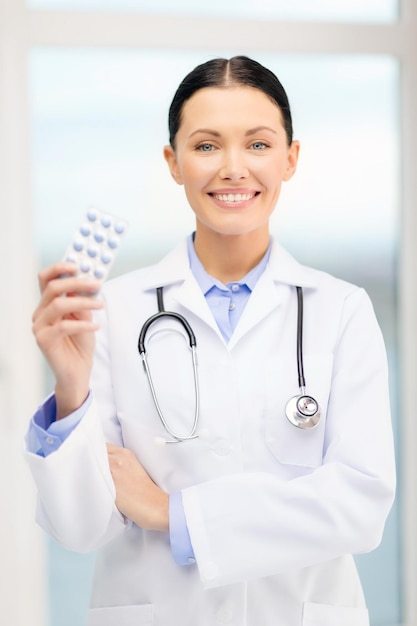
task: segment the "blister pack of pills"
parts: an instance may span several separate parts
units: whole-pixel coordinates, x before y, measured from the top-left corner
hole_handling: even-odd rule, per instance
[[[127,221],[96,208],[88,208],[86,214],[67,249],[63,260],[76,264],[78,271],[76,275],[90,278],[94,278],[103,282],[107,277],[128,227]]]

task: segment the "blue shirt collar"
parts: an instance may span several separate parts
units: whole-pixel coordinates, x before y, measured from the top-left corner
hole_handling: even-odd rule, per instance
[[[208,274],[197,255],[194,246],[194,232],[187,239],[187,245],[191,271],[196,279],[205,296],[214,286],[222,290],[229,289],[222,282]],[[258,280],[264,271],[268,263],[271,251],[272,241],[271,239],[268,248],[264,256],[258,264],[245,276],[241,280],[232,282],[247,286],[251,292],[252,292]]]

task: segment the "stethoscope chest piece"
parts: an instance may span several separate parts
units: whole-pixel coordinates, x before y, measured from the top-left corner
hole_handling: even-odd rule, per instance
[[[291,398],[288,402],[285,409],[286,415],[291,424],[302,429],[311,429],[317,426],[320,420],[321,414],[320,408],[316,400],[312,397],[308,395],[299,395]]]

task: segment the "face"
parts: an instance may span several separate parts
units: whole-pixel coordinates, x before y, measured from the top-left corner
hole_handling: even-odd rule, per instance
[[[283,124],[281,110],[261,91],[247,86],[237,86],[229,88],[205,88],[198,91],[184,104],[181,124],[176,137],[175,150],[168,146],[163,151],[173,177],[178,184],[184,185],[186,196],[197,218],[197,229],[224,235],[240,235],[262,230],[268,232],[269,218],[279,198],[282,182],[290,179],[295,172],[299,148],[298,141],[289,146]]]

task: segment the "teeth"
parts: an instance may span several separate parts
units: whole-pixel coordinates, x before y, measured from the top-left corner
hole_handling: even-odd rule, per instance
[[[238,202],[250,200],[254,195],[255,194],[244,194],[240,193],[236,194],[228,193],[230,194],[214,194],[215,198],[220,201],[225,202],[230,202],[230,203],[234,202]]]

